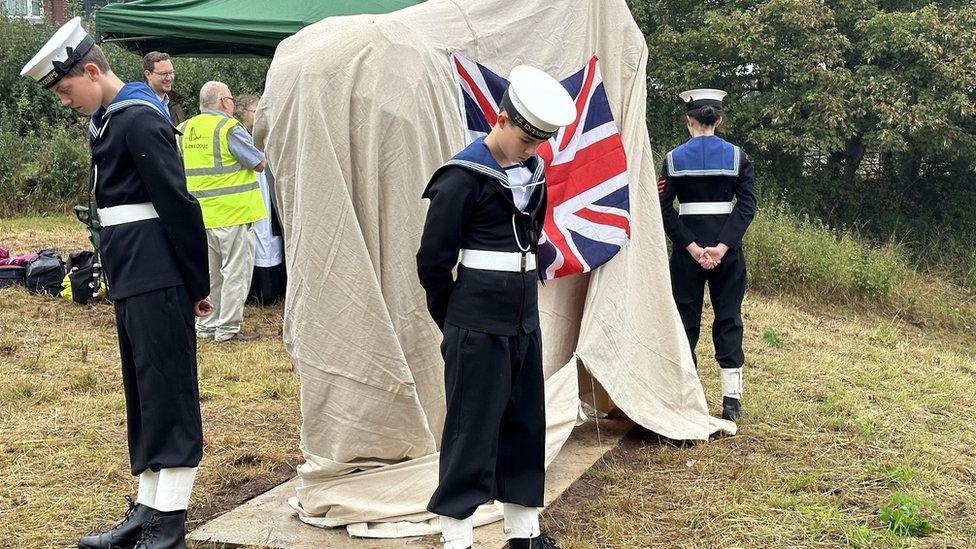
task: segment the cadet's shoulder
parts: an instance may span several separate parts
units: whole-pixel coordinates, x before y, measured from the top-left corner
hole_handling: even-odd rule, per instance
[[[752,162],[751,158],[744,148],[735,143],[723,140],[723,144],[729,149],[733,151],[733,153],[737,158],[736,162],[739,167],[739,171],[741,172],[742,167],[751,166]]]
[[[736,151],[741,155],[744,160],[749,160],[749,156],[743,148],[743,147],[736,143],[724,139],[718,138],[724,147],[728,149],[732,149]]]
[[[136,104],[120,111],[120,114],[125,113],[133,119],[143,120],[165,125],[170,125],[169,121],[161,111],[149,105],[141,104]]]
[[[750,156],[742,146],[732,143],[728,143],[736,150],[740,157],[742,162],[746,162],[751,163],[752,161]]]
[[[150,130],[156,128],[167,128],[171,126],[170,122],[159,111],[148,105],[133,105],[112,114],[112,125],[126,126],[127,130],[141,131]]]
[[[440,168],[436,173],[437,177],[444,180],[471,183],[478,183],[486,176],[464,166],[455,164],[448,164]]]
[[[451,164],[447,164],[438,169],[431,178],[423,194],[423,198],[430,198],[433,193],[447,192],[448,193],[466,193],[479,190],[484,176],[462,166]]]

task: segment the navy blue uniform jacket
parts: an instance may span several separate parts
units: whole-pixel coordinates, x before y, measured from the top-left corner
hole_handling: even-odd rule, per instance
[[[418,275],[427,296],[428,311],[442,330],[445,322],[465,329],[506,336],[528,333],[538,328],[538,270],[523,272],[503,272],[474,269],[458,266],[457,279],[452,275],[461,249],[515,252],[526,250],[536,254],[547,207],[542,161],[536,156],[525,163],[534,174],[529,184],[543,182],[535,187],[525,212],[516,207],[510,190],[502,185],[508,181],[504,171],[496,162],[482,139],[478,139],[435,172],[423,194],[430,202],[417,259]]]
[[[89,129],[92,158],[91,183],[95,190],[97,208],[151,202],[159,215],[158,219],[150,219],[103,228],[101,235],[101,257],[113,299],[122,299],[161,288],[184,285],[191,301],[195,302],[209,296],[208,254],[207,241],[200,206],[187,190],[182,159],[177,147],[174,128],[159,102],[144,83],[130,83],[123,88],[110,105],[93,116]]]

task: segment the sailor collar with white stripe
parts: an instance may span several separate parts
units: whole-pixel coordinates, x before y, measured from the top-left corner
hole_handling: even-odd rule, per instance
[[[738,176],[741,165],[741,150],[736,146],[716,136],[699,136],[691,139],[682,145],[667,153],[666,160],[668,175],[672,177],[693,176]]]
[[[515,203],[508,179],[504,171],[495,159],[481,137],[477,139],[435,171],[422,194],[423,198],[431,198],[428,194],[431,187],[445,169],[452,166],[460,167],[472,172],[486,176],[491,181],[491,185],[516,213],[526,216],[536,215],[539,206],[544,204],[546,195],[544,171],[544,165],[541,159],[537,156],[530,157],[524,164],[532,173],[532,177],[526,186],[532,185],[531,189],[541,187],[540,192],[531,192],[530,206],[534,204],[531,212],[522,211]]]
[[[112,115],[122,110],[135,106],[148,106],[158,113],[172,126],[172,122],[168,114],[153,92],[144,82],[132,82],[123,86],[107,108],[100,109],[91,117],[88,129],[90,139],[95,142],[104,132]]]
[[[486,175],[498,181],[504,186],[509,186],[509,181],[504,169],[500,166],[485,143],[483,137],[477,139],[447,162],[445,166],[454,165],[463,167]],[[527,185],[537,184],[544,179],[544,164],[538,156],[534,155],[523,163],[532,173],[532,177]]]

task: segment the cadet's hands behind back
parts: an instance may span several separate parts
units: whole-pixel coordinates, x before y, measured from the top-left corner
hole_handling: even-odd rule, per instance
[[[723,243],[720,243],[713,247],[708,247],[703,249],[701,258],[698,260],[704,269],[711,269],[719,265],[729,249],[727,245]]]
[[[720,243],[713,247],[702,248],[697,243],[693,242],[685,248],[692,256],[704,269],[709,270],[714,268],[720,264],[722,259],[728,250],[728,246],[723,243]]]
[[[703,248],[693,241],[686,248],[690,255],[706,270],[714,268],[718,263],[707,253],[707,249]]]
[[[197,317],[204,317],[209,315],[212,313],[213,309],[212,303],[209,296],[194,304],[194,315]]]
[[[716,267],[720,262],[720,261],[711,256],[707,251],[703,250],[698,260],[699,264],[705,269],[710,270]]]

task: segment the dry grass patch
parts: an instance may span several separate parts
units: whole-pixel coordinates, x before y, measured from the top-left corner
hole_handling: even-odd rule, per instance
[[[732,547],[877,547],[910,546],[963,547],[976,545],[976,346],[968,323],[974,317],[971,299],[933,280],[915,286],[901,278],[892,283],[887,304],[877,307],[850,296],[802,297],[749,295],[744,309],[748,366],[745,404],[750,414],[737,435],[703,444],[676,445],[648,433],[635,433],[591,470],[545,513],[545,527],[559,535],[563,548]],[[16,290],[0,291],[0,512],[0,546],[44,547],[70,544],[82,533],[110,522],[123,510],[119,495],[133,492],[136,484],[128,473],[117,347],[111,306],[86,308]],[[206,448],[190,515],[197,522],[289,477],[300,458],[298,384],[279,340],[281,309],[247,309],[247,322],[269,336],[254,344],[232,345],[201,344],[199,360]],[[0,220],[1,244],[18,251],[51,247],[67,252],[85,248],[87,235],[70,217]],[[721,395],[706,332],[699,350],[704,384],[717,415]],[[868,262],[864,281],[885,270]],[[815,268],[809,280],[825,282],[844,279],[820,276]]]
[[[49,547],[73,545],[78,536],[112,522],[125,510],[124,494],[134,494],[136,483],[128,470],[124,406],[113,310],[107,303],[86,308],[63,300],[33,295],[20,288],[0,290],[0,460],[0,547]],[[257,342],[241,344],[200,343],[198,363],[205,439],[204,456],[189,514],[195,524],[292,476],[301,456],[298,447],[300,418],[297,381],[280,340],[282,308],[246,308],[247,327],[259,329],[265,337]],[[57,248],[65,252],[86,248],[87,236],[82,226],[71,218],[35,218],[0,221],[1,243],[17,252],[40,248]]]
[[[976,545],[976,350],[970,334],[932,332],[870,313],[822,310],[752,295],[745,304],[747,375],[745,404],[750,414],[735,437],[719,438],[709,443],[677,445],[648,433],[634,433],[545,513],[546,526],[560,534],[565,548],[726,547],[877,547],[910,546],[961,547]],[[715,414],[719,414],[720,390],[708,339],[697,349],[703,361],[702,377]]]

